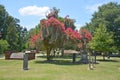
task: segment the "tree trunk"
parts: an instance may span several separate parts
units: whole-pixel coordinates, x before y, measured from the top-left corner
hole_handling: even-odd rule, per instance
[[[73,63],[77,62],[76,61],[76,54],[74,52],[73,57]]]
[[[105,60],[105,53],[102,53],[103,57],[103,60]]]
[[[62,48],[61,51],[62,56],[64,56],[64,48]]]
[[[95,64],[96,62],[96,51],[93,51],[94,61]]]
[[[48,49],[47,52],[47,61],[50,61],[50,51],[52,51]]]
[[[103,55],[103,60],[105,60],[105,55]]]

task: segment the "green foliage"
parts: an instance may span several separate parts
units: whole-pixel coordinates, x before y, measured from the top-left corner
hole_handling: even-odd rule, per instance
[[[9,18],[9,20],[12,22],[10,22],[8,27],[7,28],[6,32],[7,36],[6,34],[6,39],[10,45],[10,49],[13,50],[21,51],[21,50],[25,49],[25,45],[27,41],[28,35],[27,37],[28,34],[27,29],[22,27],[18,24],[19,22],[19,20],[15,18],[14,19],[11,15]]]
[[[59,16],[58,19],[60,22],[64,23],[64,18]]]
[[[28,39],[28,36],[27,29],[22,27],[19,23],[20,23],[20,20],[16,18],[15,18],[12,16],[10,16],[3,5],[0,5],[0,32],[2,35],[1,39],[6,40],[8,41],[6,42],[8,42],[10,46],[9,45],[10,50],[14,50],[12,49],[20,51],[23,49],[25,49],[25,45]]]
[[[8,28],[7,30],[7,34],[6,39],[10,45],[10,49],[14,50],[18,50],[18,37],[19,37],[17,33],[17,30],[15,26],[14,27],[12,23]]]
[[[4,6],[0,4],[0,31],[2,34],[2,39],[5,39],[6,35],[4,34],[6,34],[6,30],[8,26],[8,24],[6,23],[8,19],[8,14]]]
[[[27,29],[20,26],[21,27],[17,27],[18,40],[18,51],[22,51],[24,49],[28,49],[28,47],[26,47],[26,45],[28,42],[28,33]]]
[[[113,47],[114,43],[113,38],[113,32],[108,32],[105,25],[101,24],[102,25],[98,25],[100,26],[95,30],[93,39],[92,40],[89,44],[90,48],[95,50],[98,51],[106,52],[111,51],[114,49],[114,45]]]
[[[29,43],[28,40],[25,44],[24,49],[29,49]]]
[[[37,40],[35,44],[36,49],[42,51],[46,50],[44,45],[42,41],[41,40]]]
[[[40,24],[39,24],[35,26],[35,28],[30,29],[29,33],[28,37],[29,35],[29,39],[32,35],[38,34],[40,31],[40,27],[41,29]]]
[[[64,18],[64,22],[65,28],[72,28],[73,30],[77,27],[74,25],[75,21],[74,19],[70,19],[69,16],[67,16]]]
[[[0,40],[0,53],[4,53],[5,50],[7,50],[9,45],[7,41],[5,40]]]
[[[69,49],[73,50],[77,50],[77,44],[72,42],[69,40],[65,41],[65,42],[63,46],[65,50],[69,50]]]
[[[94,32],[99,25],[102,24],[106,25],[107,31],[113,32],[114,45],[118,48],[115,49],[120,50],[120,36],[119,38],[120,30],[120,4],[114,3],[115,2],[111,2],[107,4],[105,4],[103,5],[98,8],[98,12],[96,12],[93,14],[93,18],[92,18],[90,23],[86,23],[88,24],[85,26],[88,30],[89,28],[89,30],[94,36]]]

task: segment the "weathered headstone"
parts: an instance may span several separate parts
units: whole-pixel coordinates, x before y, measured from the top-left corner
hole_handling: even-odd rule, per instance
[[[23,68],[24,70],[28,70],[28,53],[26,53],[24,54],[23,63]]]

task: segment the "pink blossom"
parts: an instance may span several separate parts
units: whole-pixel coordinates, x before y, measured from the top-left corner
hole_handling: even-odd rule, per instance
[[[78,40],[79,38],[79,40],[83,37],[77,32],[79,31],[76,31],[71,28],[67,28],[65,32],[66,34],[70,39],[74,39]]]
[[[51,17],[47,20],[41,20],[40,23],[42,27],[54,27],[55,28],[60,27],[64,33],[65,30],[65,27],[63,23],[60,22],[60,21],[53,17]]]
[[[36,35],[32,35],[30,39],[30,41],[33,45],[40,37],[40,34],[34,34]]]
[[[88,40],[89,41],[93,40],[92,39],[92,36],[90,32],[85,29],[81,29],[80,32],[83,37],[84,38]]]

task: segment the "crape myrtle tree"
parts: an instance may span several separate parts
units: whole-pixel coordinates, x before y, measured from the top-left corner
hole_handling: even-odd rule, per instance
[[[44,46],[47,52],[47,59],[49,62],[50,58],[50,54],[51,50],[57,47],[60,47],[61,45],[61,43],[64,39],[64,34],[63,34],[65,30],[65,28],[63,24],[55,18],[53,17],[52,17],[47,20],[43,19],[42,21],[41,19],[40,26],[41,24],[41,29],[43,41]]]
[[[75,29],[75,25],[74,24],[75,20],[71,19],[67,16],[65,18],[59,17],[58,16],[59,8],[58,10],[55,8],[53,8],[50,13],[46,16],[47,18],[48,19],[44,19],[40,20],[40,32],[31,36],[30,41],[33,46],[36,46],[36,48],[41,47],[41,46],[45,48],[43,49],[46,50],[47,56],[47,61],[50,61],[51,59],[51,51],[55,49],[56,48],[63,48],[65,43],[69,41],[73,44],[75,44],[77,47],[78,43],[80,43],[82,44],[82,49],[83,47],[85,52],[85,48],[87,47],[85,47],[87,44],[92,38],[91,34],[86,30],[85,29],[81,29],[80,34],[77,30],[73,30]],[[86,51],[85,55],[87,53]],[[38,44],[37,46],[35,45]]]
[[[51,57],[51,50],[52,50],[57,47],[57,48],[61,47],[62,44],[60,43],[63,43],[65,35],[62,33],[65,33],[65,28],[63,23],[58,20],[58,11],[60,11],[55,8],[54,7],[52,11],[51,9],[51,11],[47,16],[46,15],[47,19],[42,19],[40,22],[40,31],[39,33],[32,36],[30,40],[32,40],[29,42],[32,42],[32,45],[37,45],[34,43],[40,42],[38,43],[42,42],[42,44],[39,44],[43,46],[47,53],[47,61],[50,61]]]
[[[79,33],[71,28],[66,27],[64,24],[65,20],[63,20],[63,18],[58,17],[58,11],[60,11],[55,8],[53,8],[53,9],[47,16],[46,15],[47,19],[42,19],[40,22],[40,33],[38,34],[33,35],[30,40],[31,40],[33,44],[37,42],[38,40],[42,42],[44,46],[45,51],[46,49],[47,57],[47,61],[50,61],[51,59],[51,50],[53,50],[53,49],[62,47],[65,41],[68,39],[72,41],[78,40],[79,41],[81,37]],[[70,24],[69,26],[71,27]]]
[[[58,11],[59,13],[60,9],[56,9],[55,6],[52,10],[51,8],[51,13],[46,17],[48,18],[52,16],[57,19],[62,23],[64,24],[65,30],[68,28],[73,28],[71,29],[75,30],[75,24],[74,26],[75,20],[68,17],[70,16],[68,14],[65,18],[58,16]],[[62,43],[60,47],[59,48],[60,52],[61,50],[62,56],[64,53],[64,49],[76,49],[75,45],[76,46],[77,45],[73,44],[74,43],[69,40],[70,39],[65,39],[60,43]],[[64,43],[64,41],[65,41],[65,42]]]
[[[79,33],[71,28],[67,28],[66,30],[64,24],[57,20],[56,18],[52,17],[47,20],[43,20],[45,19],[41,20],[41,24],[40,22],[41,26],[41,28],[43,43],[45,48],[47,52],[47,59],[49,62],[50,58],[50,54],[51,50],[57,47],[58,48],[62,46],[63,46],[63,45],[65,41],[64,40],[68,39],[74,42],[78,40],[79,42],[81,38],[81,37]]]

